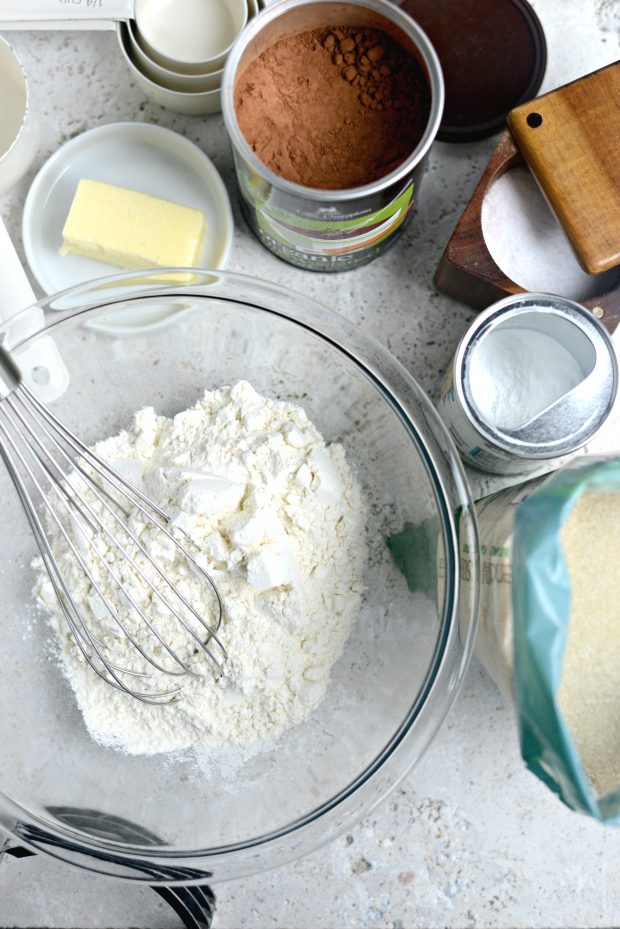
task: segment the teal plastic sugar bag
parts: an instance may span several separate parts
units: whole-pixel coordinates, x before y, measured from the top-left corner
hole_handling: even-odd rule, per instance
[[[613,741],[619,771],[612,788],[601,794],[586,770],[571,729],[559,703],[574,596],[561,537],[566,521],[581,499],[588,505],[592,495],[608,494],[620,504],[620,457],[579,457],[563,469],[486,497],[475,504],[480,543],[481,583],[477,654],[505,695],[516,706],[522,755],[529,769],[569,806],[604,822],[620,824],[620,725]],[[387,542],[397,562],[414,590],[443,572],[439,557],[434,566],[428,552],[417,541],[420,529],[410,525]],[[617,619],[616,635],[610,635],[609,650],[618,660],[618,683],[611,697],[620,714],[620,550],[607,556],[617,562],[617,592],[610,610]],[[584,668],[580,687],[597,689],[596,669]],[[604,733],[606,706],[597,705],[591,727]],[[466,586],[470,554],[461,550],[462,583]],[[586,630],[585,652],[589,649]]]
[[[612,770],[612,785],[602,796],[594,787],[592,770],[587,770],[575,740],[575,732],[568,723],[558,698],[566,665],[566,649],[575,598],[580,593],[572,588],[560,534],[569,515],[584,494],[591,495],[620,495],[620,462],[618,458],[596,459],[583,458],[544,481],[517,507],[514,520],[512,597],[514,646],[514,694],[518,714],[522,755],[528,767],[570,806],[605,822],[620,824],[620,777]],[[616,758],[620,759],[620,732],[605,734],[606,716],[612,712],[611,695],[595,702],[590,726],[601,731],[601,737],[618,742]],[[599,610],[613,610],[618,619],[616,634],[609,637],[608,649],[616,655],[620,649],[620,568],[618,564],[618,587],[613,602],[600,603]],[[596,665],[583,666],[582,689],[600,689]],[[592,615],[592,634],[591,661],[601,660],[600,647],[595,641],[595,619]],[[608,558],[617,562],[620,552],[608,551]],[[620,683],[619,679],[614,704],[620,704]],[[598,571],[595,556],[592,551],[592,572]],[[604,533],[604,523],[601,519],[599,531]],[[588,641],[582,651],[588,654]]]

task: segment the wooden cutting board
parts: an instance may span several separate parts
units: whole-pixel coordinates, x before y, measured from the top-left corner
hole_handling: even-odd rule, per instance
[[[512,110],[507,119],[510,130],[523,156],[570,241],[578,259],[587,272],[597,274],[620,264],[620,60],[588,76],[535,99]]]

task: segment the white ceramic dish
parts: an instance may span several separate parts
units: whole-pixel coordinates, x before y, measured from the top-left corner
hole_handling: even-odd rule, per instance
[[[144,92],[153,101],[166,108],[188,115],[205,115],[221,111],[220,96],[219,92],[223,75],[223,67],[208,74],[183,74],[165,67],[151,58],[140,45],[134,31],[133,24],[118,23],[117,34],[122,54]],[[258,14],[260,9],[258,0],[247,0],[247,17],[248,21]]]
[[[221,69],[236,38],[247,24],[248,10],[246,0],[178,0],[163,2],[159,16],[147,15],[156,5],[150,0],[143,4],[143,16],[138,15],[140,11],[137,3],[135,17],[138,28],[130,39],[137,42],[150,59],[165,68],[179,73],[203,75]],[[180,55],[176,51],[182,49],[184,54]]]
[[[73,139],[60,148],[45,164],[33,182],[25,203],[23,219],[23,240],[27,261],[40,287],[48,294],[100,277],[116,273],[119,269],[104,263],[72,255],[61,256],[62,231],[79,179],[85,177],[132,188],[204,210],[207,221],[207,236],[199,264],[202,268],[221,268],[227,265],[233,238],[233,219],[229,197],[220,176],[208,157],[184,137],[161,127],[140,123],[119,123],[95,128]]]
[[[149,56],[139,43],[134,22],[130,20],[127,24],[128,31],[126,49],[136,67],[141,70],[144,76],[165,89],[181,92],[204,92],[219,89],[223,75],[223,67],[206,74],[185,74],[166,68]],[[247,17],[248,21],[258,14],[259,10],[258,0],[247,0]]]
[[[184,74],[164,67],[157,61],[151,58],[138,42],[135,23],[127,21],[128,39],[131,46],[127,46],[135,65],[143,72],[144,76],[166,89],[182,92],[204,92],[220,88],[223,72],[223,67],[208,73],[202,74]]]
[[[162,86],[147,77],[133,58],[133,48],[126,23],[120,23],[117,30],[117,35],[121,52],[137,82],[142,88],[146,96],[154,102],[172,111],[186,115],[206,115],[221,112],[221,97],[219,85],[216,89],[202,92],[192,92],[173,90]]]

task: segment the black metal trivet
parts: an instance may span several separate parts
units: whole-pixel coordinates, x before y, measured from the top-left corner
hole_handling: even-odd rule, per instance
[[[211,929],[216,901],[214,893],[205,882],[211,877],[211,873],[189,868],[169,866],[155,866],[148,862],[137,858],[131,861],[106,852],[89,851],[92,858],[132,868],[156,882],[150,886],[178,915],[187,929]],[[129,821],[93,810],[87,810],[68,807],[51,807],[47,810],[58,820],[74,828],[79,828],[94,837],[134,843],[146,846],[160,846],[165,843],[156,835]],[[83,849],[78,845],[55,836],[38,827],[22,824],[16,830],[17,836],[27,843],[28,848],[15,843],[15,839],[8,839],[0,848],[0,858],[5,854],[14,858],[34,857],[36,850],[58,849],[83,853]],[[176,882],[189,880],[201,882],[191,886],[168,886]]]

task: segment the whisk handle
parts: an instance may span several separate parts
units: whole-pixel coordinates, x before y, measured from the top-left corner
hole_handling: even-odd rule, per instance
[[[18,387],[22,380],[21,372],[10,354],[0,345],[0,401],[4,399]]]

